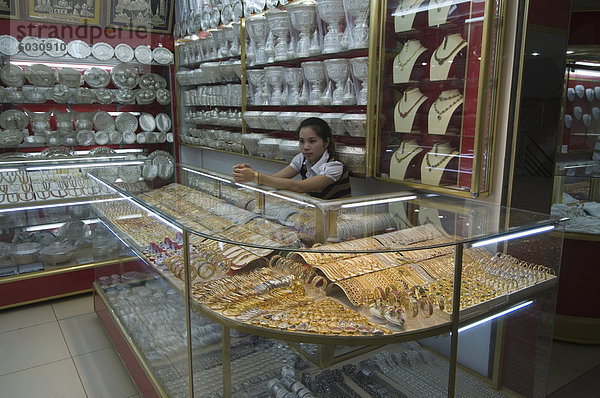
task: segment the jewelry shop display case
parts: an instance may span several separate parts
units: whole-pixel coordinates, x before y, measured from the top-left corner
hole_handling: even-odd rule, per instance
[[[86,177],[86,170],[103,168],[102,175],[117,178],[118,169],[141,167],[142,161],[131,161],[126,159],[126,155],[99,153],[95,155],[65,157],[3,159],[0,169],[0,309],[90,291],[96,267],[122,272],[132,267],[133,254],[100,223],[90,211],[90,203],[108,201],[114,196],[111,191]],[[131,191],[139,190],[144,181],[118,184]]]
[[[594,296],[588,290],[593,287],[591,281],[600,274],[596,266],[587,266],[598,263],[596,259],[600,244],[600,127],[599,121],[600,116],[600,71],[595,49],[573,48],[568,50],[563,101],[562,129],[557,142],[553,192],[551,213],[557,216],[570,218],[565,225],[565,238],[562,268],[566,271],[562,274],[557,304],[557,311],[555,335],[558,339],[582,343],[598,343],[600,339],[600,307],[594,299],[589,306],[582,307],[578,304]]]
[[[157,185],[150,182],[145,192],[130,193],[91,171],[89,177],[114,193],[116,199],[92,204],[94,214],[141,259],[137,271],[110,274],[97,268],[93,303],[98,315],[144,396],[396,396],[504,396],[508,391],[526,396],[544,396],[562,240],[562,219],[453,197],[407,192],[324,201],[253,184],[237,184],[228,176],[183,164],[177,166],[172,178]]]
[[[490,190],[491,156],[494,138],[495,116],[496,75],[498,71],[503,5],[502,1],[391,0],[384,3],[380,61],[382,68],[379,86],[379,113],[376,150],[376,176],[423,189],[471,197],[487,194]]]

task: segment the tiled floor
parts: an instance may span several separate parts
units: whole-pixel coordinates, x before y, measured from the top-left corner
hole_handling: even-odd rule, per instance
[[[91,294],[74,297],[12,309],[0,311],[0,396],[25,398],[42,396],[46,398],[59,397],[77,398],[82,397],[101,397],[120,398],[139,397],[137,390],[94,312]],[[551,367],[548,379],[548,398],[576,398],[600,397],[600,345],[593,346],[554,342]]]
[[[12,309],[0,311],[0,396],[25,398],[34,397],[103,398],[108,397],[117,398],[140,397],[137,389],[95,314],[91,295],[82,295],[74,297]]]

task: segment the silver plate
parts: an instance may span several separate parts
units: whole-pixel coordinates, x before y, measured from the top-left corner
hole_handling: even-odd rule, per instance
[[[25,113],[19,110],[14,109],[10,109],[5,111],[0,114],[0,127],[7,129],[22,129],[26,127],[29,123],[29,119]],[[154,120],[154,118],[151,119]]]
[[[122,133],[123,139],[123,143],[128,144],[132,144],[136,142],[136,137],[137,137],[135,132],[131,132],[127,131],[129,132],[124,132]]]
[[[142,113],[139,117],[139,124],[142,130],[147,131],[154,131],[156,127],[156,122],[154,116],[148,113]]]
[[[3,66],[0,70],[0,78],[5,85],[9,87],[22,87],[24,83],[24,74],[23,70],[20,66],[13,64],[9,64]]]
[[[217,9],[213,9],[213,10],[211,13],[210,22],[210,26],[212,29],[216,29],[218,26],[221,19],[221,14],[219,10]]]
[[[92,50],[89,45],[85,42],[81,40],[75,40],[67,43],[67,50],[68,54],[77,59],[82,59],[86,58],[90,56],[92,52]]]
[[[131,104],[135,103],[135,99],[136,99],[134,91],[130,89],[124,88],[123,88],[116,90],[115,97],[115,98],[119,104]]]
[[[156,92],[156,99],[158,103],[162,105],[166,105],[170,103],[171,101],[171,94],[169,90],[165,89],[158,89]]]
[[[52,57],[60,57],[64,56],[67,52],[67,45],[61,40],[57,38],[49,38],[44,40],[44,50],[46,54]]]
[[[104,131],[97,131],[94,136],[94,141],[95,139],[96,144],[101,145],[105,145],[109,143],[109,137],[108,132]]]
[[[225,5],[222,10],[221,13],[221,24],[226,25],[232,22],[232,9],[230,5]]]
[[[99,60],[104,61],[111,59],[114,55],[114,50],[112,46],[107,43],[103,42],[95,43],[92,49],[92,54],[95,58]]]
[[[166,132],[170,130],[172,125],[172,122],[170,116],[165,113],[158,113],[155,117],[156,126],[160,132]]]
[[[42,55],[44,51],[42,40],[34,36],[25,36],[21,41],[21,48],[23,52],[27,55],[31,57],[38,57]]]
[[[136,97],[136,102],[140,105],[147,105],[153,103],[156,98],[156,94],[155,90],[151,89],[146,89],[142,88],[135,91]]]
[[[114,53],[115,51],[115,56],[119,61],[124,62],[131,62],[134,58],[134,51],[128,44],[124,43],[121,43],[116,46],[115,45]]]
[[[93,120],[93,124],[96,130],[105,130],[109,131],[115,129],[115,121],[109,113],[105,111],[97,111],[94,115],[92,119]]]
[[[139,45],[141,46],[136,47],[134,53],[135,54],[135,58],[139,63],[146,64],[151,64],[152,60],[152,52],[149,47],[150,46],[143,45]]]
[[[136,68],[129,64],[125,63],[120,63],[114,67],[111,72],[111,79],[115,86],[119,88],[123,88],[132,89],[137,86],[139,78],[139,74]]]
[[[92,67],[84,72],[84,81],[92,88],[103,88],[107,86],[110,82],[110,77],[107,71],[104,69],[96,67]]]
[[[152,56],[153,58],[158,64],[165,65],[169,64],[173,62],[173,53],[169,50],[167,48],[161,47],[156,47],[152,52]]]
[[[93,131],[89,130],[81,130],[76,134],[76,139],[78,144],[84,146],[92,145],[94,142],[94,135]]]
[[[122,112],[116,117],[115,121],[115,125],[117,130],[123,133],[123,137],[125,141],[125,133],[135,133],[138,127],[138,119],[132,114],[128,112]],[[133,136],[133,141],[127,143],[131,143],[135,141],[135,134]]]
[[[15,55],[19,52],[19,41],[15,37],[8,35],[0,35],[0,53],[6,55],[10,56]]]
[[[233,22],[239,22],[241,19],[243,15],[243,7],[241,1],[237,0],[232,5],[231,17]]]

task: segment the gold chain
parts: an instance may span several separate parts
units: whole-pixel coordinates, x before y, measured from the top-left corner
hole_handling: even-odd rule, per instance
[[[423,48],[422,45],[421,46],[419,42],[419,46],[416,49],[409,57],[406,61],[407,62],[402,62],[400,61],[400,57],[398,57],[398,63],[400,67],[400,70],[403,71],[405,66],[412,60],[420,49]],[[404,46],[400,53],[401,55],[403,51],[404,53],[404,48],[406,48],[406,44],[410,43],[408,41]]]
[[[440,161],[435,163],[436,164],[432,164],[429,158],[438,154],[438,148],[437,144],[435,144],[430,152],[434,150],[436,151],[435,154],[430,155],[430,153],[428,153],[425,157],[426,164],[428,168],[429,172],[432,168],[436,168],[444,162],[451,154],[441,154],[441,158],[442,157]]]
[[[446,50],[448,36],[447,35],[444,39],[443,44],[442,46],[438,47],[435,51],[433,55],[435,60],[437,61],[440,66],[450,58],[454,56],[461,48],[461,46],[466,42],[461,36],[461,40],[455,48],[447,55],[443,57],[438,57],[438,51],[439,53],[441,47],[443,49],[441,50]]]
[[[441,98],[441,97],[436,100],[433,104],[434,111],[438,114],[437,117],[438,120],[441,120],[443,114],[449,110],[451,108],[458,103],[462,101],[462,97],[460,93],[447,97]],[[450,100],[456,98],[456,100],[451,102],[450,104],[440,111],[437,106],[438,102]]]
[[[402,102],[402,98],[398,103],[397,106],[397,110],[399,114],[402,118],[406,118],[411,112],[420,102],[425,96],[422,92],[421,95],[412,105],[405,113],[400,110],[400,106]],[[406,91],[404,94],[404,101],[406,102],[407,100]]]
[[[410,152],[400,158],[398,155],[399,150],[394,153],[394,156],[398,162],[399,163],[408,158],[422,148],[419,147],[421,146],[416,145]],[[406,141],[403,141],[400,147],[400,152],[404,152]]]

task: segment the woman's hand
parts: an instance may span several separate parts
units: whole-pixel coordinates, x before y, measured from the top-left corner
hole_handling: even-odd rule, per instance
[[[254,179],[255,172],[249,164],[245,163],[246,164],[238,164],[233,167],[233,177],[236,182],[242,182],[240,183],[248,182],[252,182]]]

